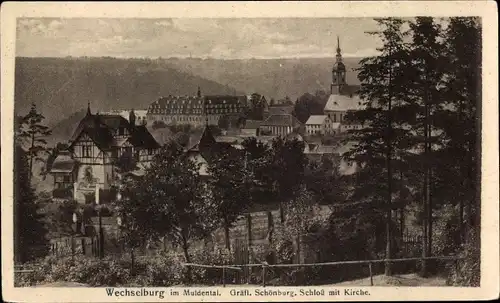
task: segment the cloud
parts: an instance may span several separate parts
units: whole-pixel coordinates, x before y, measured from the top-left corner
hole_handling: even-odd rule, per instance
[[[18,20],[18,44],[16,48],[19,56],[82,56],[144,56],[155,57],[184,56],[228,58],[258,58],[335,56],[336,35],[340,36],[344,57],[373,55],[377,44],[373,37],[368,36],[363,32],[374,29],[373,23],[367,19],[316,19],[312,18],[276,19],[247,19],[243,18],[235,19],[182,18],[172,19],[148,19],[78,18],[72,19],[27,18]]]

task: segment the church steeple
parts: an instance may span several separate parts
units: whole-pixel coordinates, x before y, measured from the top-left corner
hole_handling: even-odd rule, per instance
[[[88,106],[86,115],[89,116],[93,115],[91,113],[90,106],[90,102],[88,102]]]
[[[337,35],[337,40],[336,59],[332,69],[332,75],[331,94],[335,94],[338,95],[342,92],[342,87],[346,84],[345,80],[346,74],[346,69],[344,64],[342,61],[342,56],[339,37]]]

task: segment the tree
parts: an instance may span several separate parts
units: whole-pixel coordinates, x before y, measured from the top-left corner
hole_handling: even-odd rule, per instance
[[[222,115],[218,121],[218,127],[221,129],[228,129],[230,125],[230,121],[228,116],[226,115]]]
[[[221,221],[221,225],[223,226],[225,235],[225,245],[228,250],[231,249],[230,244],[229,229],[236,220],[239,215],[249,207],[251,200],[250,190],[252,179],[249,168],[244,160],[242,162],[240,157],[235,157],[234,153],[229,149],[224,149],[217,153],[215,160],[210,162],[208,170],[211,177],[208,183],[208,188],[217,216]]]
[[[36,161],[44,162],[45,160],[40,156],[43,154],[48,154],[49,150],[46,146],[47,144],[46,137],[51,135],[51,132],[48,127],[43,125],[42,123],[45,118],[43,115],[37,112],[36,106],[33,102],[29,113],[21,118],[19,128],[17,132],[17,136],[22,139],[27,146],[27,156],[29,160],[29,181],[30,183],[33,172],[33,166]]]
[[[29,181],[30,172],[28,163],[28,156],[21,146],[16,145],[15,153],[14,170],[15,179],[14,184],[14,249],[15,261],[22,263],[44,255],[48,249],[48,245],[46,237],[47,230],[44,224],[44,216],[40,213],[39,206],[36,202],[37,199]]]
[[[294,107],[293,114],[300,122],[305,123],[311,115],[324,115],[324,108],[328,100],[328,96],[322,91],[318,91],[315,95],[309,94],[311,93],[306,93],[299,97],[295,103]]]
[[[424,258],[432,255],[432,236],[433,214],[432,191],[433,184],[432,171],[436,163],[433,159],[433,146],[437,148],[438,138],[434,124],[436,114],[441,108],[443,102],[442,85],[444,72],[443,63],[444,46],[440,40],[441,26],[430,17],[419,17],[410,23],[412,39],[409,45],[411,61],[406,73],[407,77],[408,97],[411,101],[416,115],[410,125],[415,139],[413,148],[418,154],[423,153],[419,160],[423,165],[415,170],[423,180],[422,193],[423,203],[422,207],[423,245],[422,253]],[[421,270],[422,275],[427,275],[427,261],[423,259]]]
[[[357,187],[351,198],[354,202],[359,199],[370,204],[377,213],[381,210],[385,213],[385,226],[386,244],[385,255],[389,260],[393,254],[392,241],[393,219],[392,215],[395,181],[393,177],[394,151],[395,142],[404,137],[405,129],[395,125],[395,114],[403,105],[397,106],[393,100],[405,100],[405,81],[404,73],[408,60],[408,55],[404,39],[406,35],[402,30],[403,21],[395,18],[385,18],[381,19],[375,19],[381,30],[368,33],[379,37],[384,45],[379,49],[380,55],[361,60],[358,77],[361,81],[360,96],[365,102],[366,109],[348,114],[346,118],[360,122],[367,127],[360,130],[354,130],[348,139],[355,142],[354,147],[344,155],[350,161],[354,161],[361,164],[361,170],[356,177]],[[392,275],[391,264],[387,262],[385,268],[385,275]],[[380,197],[381,192],[385,193],[385,198]]]
[[[136,246],[144,240],[157,241],[165,235],[182,248],[186,262],[190,262],[189,248],[191,240],[206,236],[215,226],[211,212],[214,207],[207,197],[204,185],[198,173],[198,166],[186,156],[179,145],[172,142],[162,148],[143,177],[130,177],[125,179],[121,191],[122,199],[116,202],[116,211],[123,220],[124,231],[132,244]]]
[[[285,140],[284,138],[278,137],[272,141],[272,146],[267,154],[266,159],[268,164],[267,177],[270,179],[274,196],[279,200],[280,218],[283,223],[285,219],[283,204],[295,196],[304,183],[304,172],[307,164],[307,160],[304,154],[304,143],[295,138],[291,140]]]

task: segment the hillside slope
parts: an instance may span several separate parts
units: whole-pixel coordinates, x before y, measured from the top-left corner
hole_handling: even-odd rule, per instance
[[[15,82],[15,111],[19,116],[27,113],[32,102],[36,103],[40,111],[46,116],[48,124],[52,125],[78,111],[87,108],[87,102],[91,102],[93,111],[126,108],[145,108],[159,97],[167,95],[196,95],[198,85],[204,94],[230,94],[235,93],[234,89],[189,73],[179,71],[155,60],[139,59],[91,58],[29,58],[17,57],[16,61]]]
[[[294,101],[303,94],[307,92],[314,93],[318,90],[330,91],[330,84],[332,80],[331,71],[335,58],[308,58],[286,59],[260,59],[230,60],[187,58],[169,58],[164,61],[171,66],[182,71],[191,73],[246,92],[257,92],[269,98],[280,99],[288,95]],[[359,67],[360,58],[343,58],[348,70],[347,75],[347,83],[351,85],[358,85],[357,72],[353,70]]]

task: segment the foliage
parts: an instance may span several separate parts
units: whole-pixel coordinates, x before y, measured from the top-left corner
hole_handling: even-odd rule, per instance
[[[218,121],[218,127],[221,129],[228,129],[230,125],[230,120],[228,116],[226,115],[222,115]]]
[[[15,177],[14,182],[14,249],[16,262],[25,262],[34,258],[39,257],[47,252],[48,247],[48,243],[46,238],[47,232],[44,222],[44,215],[40,213],[40,205],[36,203],[37,198],[30,184],[30,172],[28,164],[27,155],[18,144],[15,151],[14,170]]]
[[[471,286],[476,287],[480,286],[480,280],[481,276],[480,271],[480,264],[481,258],[479,246],[479,237],[473,229],[468,236],[468,242],[463,245],[458,256],[464,259],[457,261],[458,263],[452,267],[450,275],[447,282],[452,285],[459,286]]]
[[[246,119],[255,120],[263,120],[263,115],[265,107],[264,98],[263,96],[258,93],[253,93],[251,96],[249,103],[249,106],[245,114]]]
[[[46,147],[47,143],[46,138],[52,134],[48,127],[42,124],[45,117],[37,111],[35,103],[32,103],[29,113],[21,118],[18,125],[18,129],[16,129],[16,139],[21,146],[26,147],[27,156],[29,160],[29,173],[30,171],[29,180],[30,180],[33,173],[33,165],[37,162],[45,162],[45,159],[41,156],[50,154],[50,150]]]
[[[309,93],[304,94],[298,98],[294,105],[293,115],[302,123],[305,123],[309,117],[309,116],[314,115],[324,115],[324,108],[328,100],[328,95],[323,91],[317,91],[314,95]]]
[[[121,189],[122,199],[116,203],[116,211],[123,221],[122,227],[124,238],[128,243],[128,247],[137,247],[142,240],[157,240],[166,235],[172,240],[174,244],[182,246],[187,263],[190,259],[188,251],[189,245],[189,240],[196,238],[203,237],[214,228],[213,216],[210,212],[212,206],[206,198],[204,187],[199,175],[197,165],[183,153],[182,148],[173,142],[164,147],[155,158],[143,177],[126,179]]]
[[[250,188],[252,185],[252,176],[248,167],[244,161],[241,161],[240,153],[230,149],[221,149],[217,154],[215,160],[209,163],[208,172],[211,177],[208,182],[208,190],[210,194],[211,203],[214,207],[216,218],[219,218],[221,224],[225,230],[226,249],[230,249],[229,229],[241,213],[248,208],[251,202]]]
[[[77,202],[73,200],[65,200],[61,202],[50,201],[44,205],[45,221],[47,227],[50,234],[50,238],[55,238],[61,236],[69,235],[74,232],[73,227],[73,214],[76,210]]]

